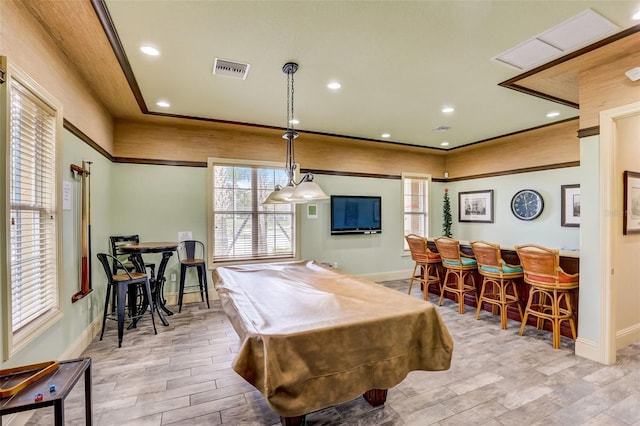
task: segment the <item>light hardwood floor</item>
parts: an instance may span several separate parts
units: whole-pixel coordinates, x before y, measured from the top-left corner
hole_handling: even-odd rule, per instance
[[[551,334],[528,326],[523,337],[518,335],[518,323],[509,321],[508,330],[501,330],[499,317],[484,311],[477,322],[472,309],[459,316],[455,302],[446,300],[439,310],[454,338],[455,346],[451,370],[443,372],[413,372],[389,393],[384,407],[373,408],[361,398],[307,415],[307,425],[481,425],[640,425],[640,343],[619,350],[616,366],[606,366],[575,356],[573,352],[573,341],[563,337],[561,350],[551,349]],[[115,323],[110,323],[102,342],[96,338],[83,355],[93,359],[93,408],[95,425],[278,425],[280,420],[268,407],[261,394],[237,375],[230,367],[240,341],[223,312],[219,302],[213,302],[210,310],[202,303],[187,304],[180,313],[169,318],[170,326],[158,326],[158,335],[153,335],[148,320],[142,321],[138,330],[126,330],[122,349],[118,350]],[[83,385],[80,380],[66,404],[66,425],[84,425]],[[53,425],[53,409],[35,410],[28,424],[34,426]],[[407,291],[407,281],[391,281],[382,284],[399,291]],[[415,289],[412,296],[421,297],[419,289]]]

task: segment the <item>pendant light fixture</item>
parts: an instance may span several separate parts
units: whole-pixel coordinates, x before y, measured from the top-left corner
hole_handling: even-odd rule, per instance
[[[298,133],[294,130],[294,75],[298,68],[298,63],[289,62],[283,65],[282,71],[287,75],[287,127],[281,138],[286,139],[287,149],[285,167],[288,182],[286,186],[276,185],[274,190],[263,203],[265,204],[284,203],[304,203],[315,200],[325,199],[329,198],[322,190],[318,184],[313,181],[313,174],[307,173],[301,178],[300,182],[295,183],[295,170],[297,166],[295,162],[294,153],[294,140],[298,137]]]

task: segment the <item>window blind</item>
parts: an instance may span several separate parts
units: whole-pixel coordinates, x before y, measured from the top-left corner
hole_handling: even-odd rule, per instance
[[[213,262],[221,262],[293,258],[295,254],[295,211],[293,204],[262,204],[276,184],[285,185],[287,181],[286,172],[281,168],[274,168],[245,165],[213,164],[212,178],[213,196],[212,216],[213,220]]]
[[[404,235],[412,234],[416,234],[427,237],[429,233],[428,224],[428,195],[429,181],[428,177],[420,176],[403,175],[402,184],[403,182],[403,197]],[[405,240],[404,245],[405,250],[409,249]]]
[[[25,86],[15,79],[10,79],[9,135],[9,204],[10,226],[9,230],[11,301],[11,327],[14,334],[40,317],[58,308],[56,242],[56,150],[56,112]]]

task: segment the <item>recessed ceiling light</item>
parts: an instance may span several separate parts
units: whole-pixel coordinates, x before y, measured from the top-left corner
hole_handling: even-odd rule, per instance
[[[449,142],[448,141],[444,141],[439,144],[442,146],[448,146],[449,144]]]
[[[551,118],[559,116],[561,114],[557,111],[552,111],[548,113],[547,112],[546,117]]]
[[[299,124],[299,120],[297,119],[291,119],[290,122],[290,124],[296,125]]]
[[[632,18],[634,20],[640,20],[640,10],[634,14]]]
[[[329,89],[336,90],[340,88],[341,88],[341,84],[338,82],[330,82],[327,86]]]
[[[454,107],[446,106],[442,108],[441,112],[446,113],[450,113],[455,111]]]
[[[383,138],[389,138],[391,135],[388,133],[382,133],[381,136]]]
[[[161,107],[166,108],[170,107],[170,103],[167,101],[162,100],[157,102],[157,106]]]
[[[142,52],[148,55],[153,56],[157,56],[160,54],[159,50],[153,47],[149,46],[142,46],[140,49]]]

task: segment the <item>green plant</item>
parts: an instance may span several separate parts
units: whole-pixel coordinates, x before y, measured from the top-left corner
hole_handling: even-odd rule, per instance
[[[443,204],[443,224],[442,231],[444,236],[448,237],[452,237],[451,228],[452,223],[451,208],[450,199],[448,194],[448,190],[449,189],[445,188]]]

